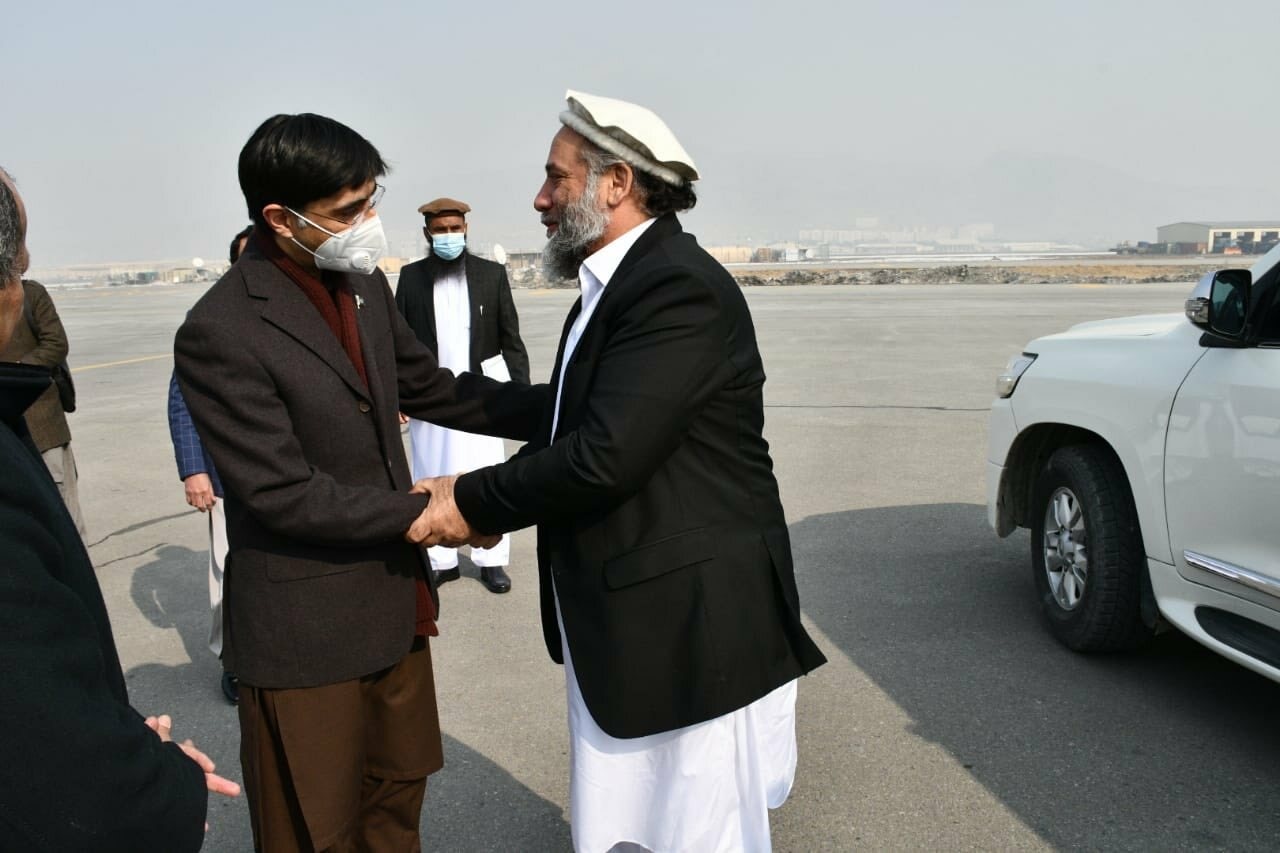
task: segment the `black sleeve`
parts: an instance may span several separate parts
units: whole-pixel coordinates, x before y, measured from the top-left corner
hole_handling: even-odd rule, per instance
[[[403,268],[394,295],[395,306],[401,315],[407,318],[408,316],[410,296],[412,289],[412,271],[407,268]]]
[[[498,327],[500,350],[506,363],[512,380],[525,384],[530,384],[530,368],[528,355],[520,335],[518,315],[514,303],[505,267],[498,269],[497,285],[499,310]]]
[[[104,650],[94,615],[82,596],[98,594],[87,556],[81,553],[85,588],[79,593],[49,568],[69,558],[65,550],[80,545],[59,542],[51,529],[32,514],[28,495],[17,494],[9,481],[0,486],[0,651],[0,672],[5,672],[5,689],[0,692],[0,841],[0,850],[195,851],[203,844],[208,792],[202,770],[173,743],[164,743],[112,689],[108,666],[118,671],[114,650]]]
[[[460,477],[454,495],[465,518],[481,533],[504,532],[617,504],[640,489],[679,444],[693,419],[735,373],[728,358],[723,313],[712,287],[687,270],[673,269],[655,273],[647,282],[636,282],[637,295],[602,329],[609,337],[599,356],[580,427],[545,448]]]
[[[402,270],[397,288],[394,293],[395,308],[403,318],[420,342],[426,344],[434,341],[433,310],[429,312],[425,301],[432,296],[430,288],[426,286],[426,277],[420,265],[415,263],[407,266]]]

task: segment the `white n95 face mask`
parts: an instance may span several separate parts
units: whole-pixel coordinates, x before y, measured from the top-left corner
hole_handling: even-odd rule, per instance
[[[378,262],[387,252],[388,246],[379,216],[368,216],[354,226],[340,233],[331,232],[290,208],[285,208],[310,226],[317,228],[329,236],[315,251],[310,250],[295,238],[291,238],[295,244],[314,256],[317,267],[324,270],[369,274],[375,269]]]

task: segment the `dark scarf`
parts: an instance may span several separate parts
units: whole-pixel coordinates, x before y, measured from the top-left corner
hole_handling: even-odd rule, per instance
[[[331,289],[319,277],[295,262],[278,246],[274,239],[260,237],[256,228],[251,239],[259,251],[299,286],[303,293],[319,312],[341,345],[367,388],[369,384],[361,348],[354,295],[344,279]],[[416,611],[415,636],[439,636],[436,621],[437,614],[424,576],[418,575],[415,586]]]
[[[255,229],[252,238],[258,250],[299,286],[308,299],[317,309],[343,348],[367,388],[368,379],[361,349],[354,294],[345,280],[340,279],[333,288],[327,287],[323,280],[291,259],[277,244],[274,239],[260,237]]]

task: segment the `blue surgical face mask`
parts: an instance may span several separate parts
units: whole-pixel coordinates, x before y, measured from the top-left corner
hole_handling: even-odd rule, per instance
[[[431,235],[433,253],[444,260],[453,260],[459,257],[465,248],[465,235],[461,233],[445,233]]]

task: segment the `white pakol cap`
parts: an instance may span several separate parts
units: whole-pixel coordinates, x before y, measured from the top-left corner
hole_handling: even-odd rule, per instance
[[[606,151],[622,159],[635,168],[646,172],[666,182],[677,186],[700,179],[692,159],[665,123],[649,109],[627,102],[568,90],[565,95],[569,108],[559,115],[561,123],[580,134]]]

